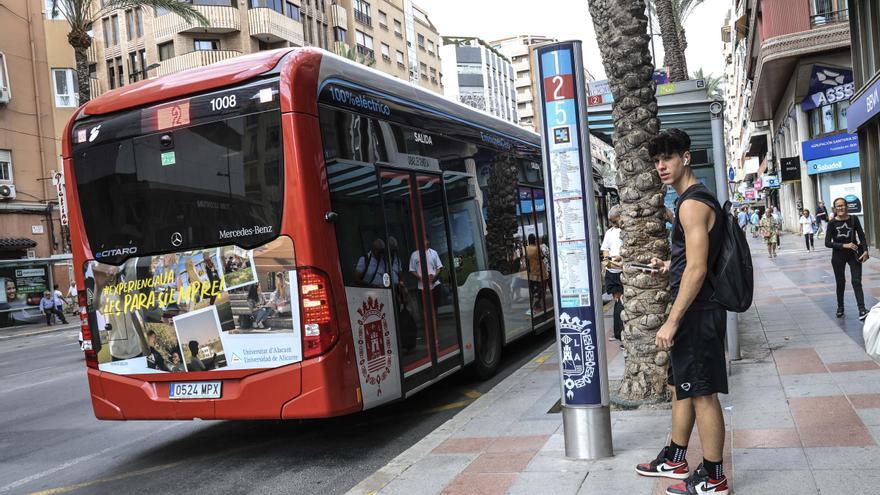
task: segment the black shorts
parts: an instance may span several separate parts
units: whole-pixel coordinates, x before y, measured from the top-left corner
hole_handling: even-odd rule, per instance
[[[611,294],[623,294],[623,287],[621,281],[621,273],[616,273],[606,270],[604,279],[605,283],[605,289],[606,293]]]
[[[726,311],[722,309],[704,309],[685,312],[675,336],[670,358],[671,364],[668,371],[667,384],[676,387],[676,398],[681,399],[698,396],[706,396],[716,393],[728,394],[728,386],[725,351]]]

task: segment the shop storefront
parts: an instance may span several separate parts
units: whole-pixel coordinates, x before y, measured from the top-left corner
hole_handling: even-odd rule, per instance
[[[847,199],[851,214],[863,215],[861,192],[860,163],[858,138],[855,134],[841,133],[815,139],[802,143],[802,155],[806,163],[807,173],[816,180],[818,199],[824,201],[829,207],[835,198],[842,197]]]

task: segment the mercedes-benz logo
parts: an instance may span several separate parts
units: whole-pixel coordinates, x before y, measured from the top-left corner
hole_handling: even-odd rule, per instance
[[[177,247],[181,245],[183,241],[183,239],[182,235],[178,232],[174,232],[171,237],[171,242],[174,247]]]

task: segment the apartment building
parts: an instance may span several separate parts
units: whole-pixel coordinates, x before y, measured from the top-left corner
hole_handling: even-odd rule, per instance
[[[479,38],[469,37],[443,37],[443,45],[440,50],[442,57],[442,68],[444,93],[447,97],[514,123],[518,123],[516,108],[516,92],[514,84],[514,69],[508,58]]]
[[[346,22],[335,22],[333,41],[349,50],[353,49],[359,58],[378,70],[419,85],[423,88],[442,93],[439,33],[424,11],[409,0],[337,0],[333,12],[345,12]]]
[[[532,52],[536,46],[545,43],[558,41],[557,39],[538,35],[517,35],[511,37],[490,41],[489,45],[496,49],[511,61],[515,73],[514,84],[516,92],[517,114],[520,126],[535,130],[537,125],[536,114],[539,107],[534,96],[537,92],[537,87],[532,75],[533,71],[532,62]]]
[[[780,208],[786,230],[798,230],[796,220],[802,207],[814,212],[819,199],[829,205],[833,197],[853,196],[852,214],[863,216],[860,180],[859,137],[847,131],[847,114],[853,92],[853,77],[848,4],[846,0],[731,0],[731,23],[722,32],[722,39],[727,40],[728,63],[734,78],[733,96],[727,101],[732,164],[741,170],[738,190],[746,200],[753,200]]]

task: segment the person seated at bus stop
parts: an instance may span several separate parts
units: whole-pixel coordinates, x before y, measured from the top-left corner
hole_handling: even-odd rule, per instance
[[[62,311],[57,308],[55,299],[51,291],[45,291],[40,302],[40,309],[46,317],[46,325],[53,325],[52,316],[54,315],[58,317],[64,325],[68,323]]]
[[[360,257],[356,266],[356,273],[359,281],[365,286],[378,287],[386,287],[385,278],[386,273],[390,277],[389,282],[393,285],[397,285],[399,281],[400,265],[399,259],[395,256],[392,257],[391,266],[391,270],[388,269],[385,254],[385,244],[382,239],[376,238],[373,242],[370,251],[365,255]]]
[[[187,365],[188,371],[205,371],[213,369],[217,358],[217,353],[214,354],[206,365],[199,357],[199,342],[192,340],[187,343],[191,354],[191,358]]]

